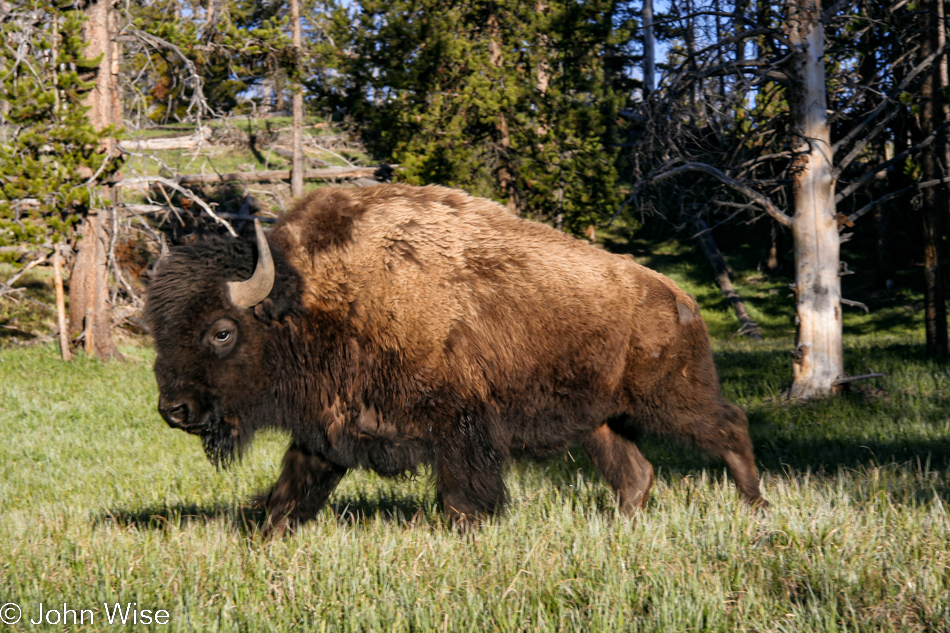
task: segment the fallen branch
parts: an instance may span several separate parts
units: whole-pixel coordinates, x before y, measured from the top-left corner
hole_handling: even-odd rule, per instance
[[[250,182],[287,181],[291,180],[291,170],[269,170],[257,172],[238,172],[222,174],[199,174],[179,176],[176,180],[182,184],[200,184],[222,182]],[[341,180],[361,178],[371,178],[375,175],[378,168],[374,167],[329,167],[304,170],[304,178],[312,180]]]
[[[850,300],[844,298],[840,298],[840,303],[854,307],[862,308],[868,314],[870,311],[867,305],[861,302]]]
[[[5,282],[0,282],[0,297],[14,291],[13,285],[26,273],[34,267],[48,260],[49,254],[45,254],[41,257],[32,261],[21,269],[20,271],[12,276]]]
[[[181,175],[171,179],[162,178],[157,176],[145,176],[126,178],[116,183],[116,187],[139,187],[155,182],[161,182],[165,184],[172,182],[183,185],[190,184],[206,184],[228,182],[262,182],[289,181],[291,177],[291,170],[269,170],[254,172],[238,172],[219,174],[191,174]],[[304,179],[309,180],[346,180],[362,178],[374,178],[381,167],[329,167],[324,168],[304,170]]]
[[[292,150],[289,150],[282,147],[277,147],[270,146],[267,149],[281,157],[288,160],[293,160],[293,154]],[[329,166],[326,162],[310,155],[305,152],[305,158],[310,164],[312,168],[323,168]]]
[[[857,376],[846,376],[846,375],[838,377],[833,383],[834,387],[840,385],[860,380],[885,377],[886,373],[871,373]]]
[[[184,209],[155,204],[136,204],[124,203],[122,206],[131,212],[144,215],[151,215],[165,213],[172,211],[184,212]],[[219,212],[218,216],[226,220],[241,221],[249,221],[258,220],[263,223],[272,223],[277,222],[278,218],[265,216],[260,216],[242,213]]]
[[[124,140],[120,142],[120,148],[127,151],[150,151],[184,149],[193,149],[207,142],[211,137],[211,128],[204,127],[192,134],[187,136],[157,138],[137,140]]]
[[[762,335],[759,327],[749,314],[740,295],[736,292],[729,275],[729,269],[705,221],[697,217],[693,222],[698,230],[696,238],[702,250],[713,269],[716,282],[721,292],[734,310],[740,324],[739,335],[747,335],[756,340],[762,340]]]
[[[221,212],[220,216],[229,220],[240,221],[252,221],[256,220],[265,223],[273,223],[277,222],[278,218],[265,216],[261,216],[239,213]]]

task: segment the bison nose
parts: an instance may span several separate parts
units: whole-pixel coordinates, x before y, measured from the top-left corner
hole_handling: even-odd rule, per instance
[[[184,428],[189,418],[190,409],[187,403],[182,401],[172,401],[160,396],[158,410],[167,423],[173,428]]]

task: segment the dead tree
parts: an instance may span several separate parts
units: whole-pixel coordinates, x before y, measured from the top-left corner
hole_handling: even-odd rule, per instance
[[[69,332],[74,340],[82,335],[86,352],[103,360],[118,356],[111,333],[112,320],[108,302],[109,291],[106,255],[109,239],[103,222],[109,222],[111,211],[103,203],[108,197],[99,196],[98,203],[88,210],[81,229],[77,252],[70,279]],[[121,105],[118,89],[118,45],[113,38],[116,31],[116,16],[112,0],[92,0],[85,6],[87,53],[91,59],[101,56],[95,79],[95,86],[87,96],[88,117],[93,127],[98,130],[121,125]],[[99,148],[105,162],[118,156],[116,140],[112,137]],[[96,185],[94,174],[90,185]]]
[[[889,155],[867,151],[871,145],[881,143],[904,112],[903,95],[915,93],[948,50],[947,41],[917,55],[919,34],[912,30],[897,34],[889,20],[909,20],[907,2],[871,8],[881,13],[872,20],[862,18],[847,1],[835,3],[822,12],[819,0],[788,0],[782,24],[768,12],[742,16],[738,10],[724,14],[712,1],[677,19],[687,26],[702,14],[733,21],[718,40],[696,40],[690,32],[659,88],[631,118],[638,123],[633,141],[635,186],[624,206],[675,215],[680,209],[703,205],[719,224],[743,217],[749,222],[765,215],[790,231],[794,241],[797,340],[793,363],[792,396],[809,397],[833,393],[843,377],[842,304],[855,305],[841,297],[840,243],[848,237],[842,232],[864,215],[889,202],[941,186],[948,176],[937,174],[875,196],[879,175],[940,145],[949,125],[942,121]],[[856,55],[852,38],[836,37],[851,20],[857,29],[879,28],[876,38],[888,38],[889,46],[875,48],[876,75],[870,81],[856,82],[840,75],[825,77],[822,64],[826,54],[838,59]],[[830,42],[839,48],[826,52],[825,31],[834,35]],[[832,144],[828,129],[833,125],[842,132]],[[727,77],[730,90],[720,91],[719,77]],[[748,57],[749,43],[755,43],[756,54]],[[853,203],[858,192],[863,198],[861,206]]]

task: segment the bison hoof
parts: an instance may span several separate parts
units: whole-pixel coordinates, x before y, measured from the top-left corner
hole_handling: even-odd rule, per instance
[[[765,513],[770,507],[770,502],[763,497],[756,497],[758,498],[746,499],[746,503],[754,510],[758,513]]]
[[[261,530],[262,539],[267,540],[281,538],[292,535],[296,530],[297,523],[286,516],[275,520],[267,519],[264,524]]]

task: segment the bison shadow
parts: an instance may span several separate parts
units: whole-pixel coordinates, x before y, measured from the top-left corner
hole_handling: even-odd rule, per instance
[[[113,526],[124,528],[164,531],[174,528],[181,530],[192,526],[223,522],[228,529],[238,532],[245,536],[250,536],[260,531],[266,518],[264,511],[256,504],[212,504],[207,506],[191,503],[156,505],[144,508],[108,510],[94,517],[92,522],[95,527]]]
[[[108,510],[95,516],[92,521],[94,527],[113,526],[143,530],[164,531],[172,529],[180,530],[195,526],[219,523],[229,530],[237,532],[244,537],[252,537],[261,533],[266,522],[267,514],[256,498],[244,503],[211,504],[206,506],[193,503],[185,503],[156,505],[144,508]],[[420,524],[442,524],[442,519],[434,497],[419,498],[411,495],[399,496],[384,495],[378,498],[345,494],[332,496],[328,507],[337,522],[357,525],[379,520],[410,527]],[[317,521],[326,516],[321,514]]]

